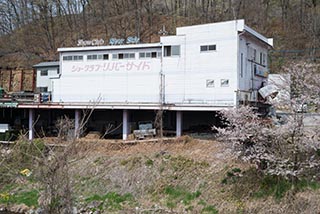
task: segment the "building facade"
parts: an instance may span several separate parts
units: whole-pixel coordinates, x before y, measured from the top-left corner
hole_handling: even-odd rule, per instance
[[[37,86],[40,91],[47,91],[51,93],[51,101],[44,103],[19,103],[18,108],[29,109],[29,138],[32,139],[32,126],[34,118],[34,111],[38,109],[59,109],[63,111],[74,111],[75,125],[75,130],[77,130],[83,109],[93,108],[97,110],[96,121],[91,124],[103,123],[121,112],[121,122],[112,119],[111,123],[122,125],[122,138],[126,140],[130,131],[130,122],[136,119],[134,115],[139,115],[143,118],[154,111],[159,109],[168,112],[168,126],[175,126],[176,135],[180,136],[187,122],[182,123],[184,116],[189,123],[197,112],[213,112],[228,108],[233,108],[245,103],[259,104],[264,102],[259,96],[258,91],[266,83],[268,74],[268,51],[273,45],[273,40],[267,38],[245,25],[244,19],[224,22],[191,26],[177,28],[175,36],[162,36],[159,43],[100,46],[68,47],[58,49],[60,61],[51,64],[41,63],[35,66],[37,70]],[[207,116],[196,115],[204,120],[208,120]],[[103,113],[109,110],[116,110],[116,113]],[[145,111],[146,114],[142,115],[141,111]],[[186,112],[193,112],[187,116]]]
[[[65,48],[59,48],[61,76],[53,81],[53,89],[52,94],[53,102],[62,103],[75,103],[84,104],[97,101],[102,104],[109,104],[113,103],[136,106],[140,109],[144,104],[157,105],[161,102],[166,105],[170,105],[173,110],[190,110],[217,110],[227,107],[235,107],[242,102],[258,102],[258,91],[266,81],[268,73],[267,57],[268,49],[272,47],[272,39],[268,39],[246,26],[243,19],[233,21],[177,28],[177,35],[161,37],[160,43],[113,46],[100,46]]]

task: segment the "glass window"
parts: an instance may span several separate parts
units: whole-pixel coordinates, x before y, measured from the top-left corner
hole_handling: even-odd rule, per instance
[[[157,52],[152,52],[151,55],[152,58],[157,58]]]
[[[40,87],[38,88],[40,93],[48,92],[48,87]]]
[[[229,80],[227,79],[221,79],[221,87],[229,87]]]
[[[209,51],[216,50],[216,45],[209,45],[208,47]]]
[[[201,52],[208,51],[208,46],[206,45],[202,46],[200,46],[200,48]]]
[[[204,45],[200,46],[200,51],[203,52],[212,51],[216,50],[216,45],[215,44],[213,45]]]
[[[74,58],[72,56],[63,56],[63,61],[70,61]]]
[[[109,54],[103,54],[103,60],[108,60],[109,58]]]
[[[48,76],[48,70],[41,70],[40,72],[40,76]]]
[[[263,57],[262,64],[265,65],[266,65],[266,55],[267,54],[263,53]]]
[[[207,79],[206,82],[206,87],[209,88],[213,88],[214,86],[214,80],[210,79]]]
[[[83,60],[83,56],[79,55],[75,55],[74,57],[73,55],[73,60],[75,61],[79,61]]]
[[[151,53],[149,52],[146,53],[146,58],[151,58]]]
[[[140,54],[139,52],[139,58],[145,58],[145,52],[141,52]]]
[[[240,66],[240,76],[242,79],[243,75],[243,53],[241,53]]]
[[[164,56],[166,57],[171,56],[171,46],[165,46],[164,49]]]
[[[180,46],[178,45],[174,46],[172,46],[171,49],[172,56],[180,56]]]
[[[112,59],[118,59],[118,54],[112,54]]]

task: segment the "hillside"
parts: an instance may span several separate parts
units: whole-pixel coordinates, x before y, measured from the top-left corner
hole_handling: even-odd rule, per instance
[[[275,39],[275,59],[272,59],[272,70],[276,71],[281,64],[288,59],[315,58],[319,57],[320,29],[319,17],[320,13],[320,2],[313,0],[257,0],[253,1],[245,0],[233,0],[225,1],[207,0],[203,1],[179,0],[115,0],[105,1],[101,0],[93,1],[88,0],[60,1],[51,0],[47,1],[15,0],[4,0],[0,8],[1,15],[0,26],[0,67],[21,68],[30,68],[33,64],[43,61],[56,60],[58,56],[56,51],[58,47],[75,46],[78,39],[89,39],[102,38],[108,43],[109,38],[125,38],[129,36],[137,36],[145,43],[159,40],[159,32],[164,25],[169,35],[174,33],[176,27],[190,25],[215,22],[236,19],[245,19],[248,25],[264,35]],[[282,50],[294,50],[288,52]]]
[[[233,158],[227,145],[211,140],[196,140],[185,136],[168,143],[141,143],[134,145],[126,145],[103,141],[84,142],[77,150],[77,157],[84,157],[73,162],[68,169],[72,185],[72,194],[75,200],[78,212],[88,213],[92,211],[99,213],[222,213],[230,214],[245,213],[285,213],[289,214],[294,213],[315,213],[320,211],[319,202],[320,198],[319,183],[299,182],[299,189],[292,190],[290,182],[269,177],[265,177],[253,170],[251,166]],[[24,203],[35,210],[40,200],[38,190],[39,186],[35,179],[40,168],[30,168],[33,174],[29,177],[17,176],[12,183],[1,187],[0,193],[8,192],[11,198],[6,201],[7,206],[12,206],[14,210],[28,210],[25,206],[11,205]],[[4,198],[2,197],[0,206],[4,207]],[[62,191],[61,187],[56,187],[55,191]]]

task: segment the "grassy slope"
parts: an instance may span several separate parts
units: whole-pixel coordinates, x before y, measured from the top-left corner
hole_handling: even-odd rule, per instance
[[[309,184],[301,183],[300,191],[291,190],[291,185],[284,181],[274,180],[270,178],[263,178],[247,165],[233,159],[229,151],[223,144],[213,141],[202,140],[198,141],[187,138],[182,138],[175,143],[167,144],[150,144],[143,143],[131,146],[111,146],[107,143],[88,143],[87,148],[91,148],[85,158],[77,162],[72,168],[75,193],[78,207],[94,205],[93,210],[100,209],[107,213],[133,213],[137,209],[144,213],[150,213],[156,209],[160,213],[168,213],[172,212],[181,213],[314,213],[320,210],[318,202],[320,198],[320,192],[316,183]],[[13,203],[21,203],[25,198],[33,203],[34,197],[28,197],[24,192],[36,193],[32,190],[36,187],[32,180],[16,182],[13,187],[7,188],[7,192],[16,192],[17,198]],[[0,193],[5,192],[5,188],[1,188]]]

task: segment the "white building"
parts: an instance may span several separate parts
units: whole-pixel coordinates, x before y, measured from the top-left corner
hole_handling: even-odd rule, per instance
[[[58,61],[56,62],[42,62],[33,66],[36,70],[36,91],[39,92],[52,92],[52,79],[59,78],[59,63]]]
[[[99,112],[110,109],[118,111],[109,113],[108,118],[103,118],[102,122],[110,119],[121,111],[122,117],[122,131],[123,139],[127,139],[129,131],[130,113],[135,114],[139,110],[155,110],[161,108],[170,113],[169,121],[175,120],[176,135],[180,136],[184,126],[182,122],[183,114],[190,124],[190,112],[198,113],[206,111],[216,111],[226,108],[236,107],[242,103],[259,103],[258,91],[267,82],[268,68],[267,55],[268,51],[273,45],[273,40],[265,37],[245,25],[244,19],[231,21],[177,28],[175,36],[162,36],[159,43],[104,46],[71,47],[58,49],[60,57],[59,65],[60,69],[54,79],[50,78],[50,83],[46,82],[48,91],[52,91],[52,102],[45,104],[29,105],[20,105],[21,108],[29,108],[29,126],[31,131],[34,115],[33,108],[75,110],[75,121],[76,131],[81,114],[80,110],[93,106]],[[38,80],[39,87],[45,87],[39,84],[45,81]],[[96,115],[95,120],[103,117]],[[208,120],[208,116],[201,117]],[[173,118],[172,112],[176,113]]]
[[[128,106],[139,109],[152,106],[157,106],[161,100],[171,110],[217,110],[227,107],[234,107],[243,102],[258,102],[257,90],[261,88],[266,79],[268,73],[267,56],[268,49],[272,47],[272,39],[268,39],[245,25],[244,20],[231,21],[177,28],[177,36],[162,36],[159,43],[112,46],[102,46],[59,48],[61,77],[53,81],[53,89],[52,94],[53,102],[82,105],[99,100],[99,105],[115,105]]]

